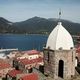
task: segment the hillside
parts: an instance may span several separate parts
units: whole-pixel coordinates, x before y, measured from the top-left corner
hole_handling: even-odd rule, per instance
[[[34,17],[32,18],[31,18],[25,21],[19,22],[17,22],[13,23],[3,18],[0,18],[0,33],[21,33],[24,34],[22,33],[33,34],[47,34],[51,32],[53,28],[57,25],[58,19],[53,18],[47,19],[38,17]],[[75,34],[80,33],[80,24],[78,23],[74,23],[70,21],[66,20],[60,20],[62,21],[62,25],[72,34]]]
[[[0,18],[0,33],[13,33],[17,30],[15,29],[17,28],[13,27],[13,23],[1,17]]]

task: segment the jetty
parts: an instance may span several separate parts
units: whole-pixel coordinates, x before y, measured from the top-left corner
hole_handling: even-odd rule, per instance
[[[18,49],[19,48],[15,48],[11,49],[0,49],[0,52],[4,52],[11,51],[17,51]]]

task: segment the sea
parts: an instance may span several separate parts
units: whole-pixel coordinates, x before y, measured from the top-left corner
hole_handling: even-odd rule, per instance
[[[29,50],[36,49],[41,51],[42,49],[43,51],[43,48],[45,45],[47,41],[48,36],[46,35],[30,34],[31,35],[25,34],[0,34],[0,48],[3,49],[7,49],[18,48],[18,50]]]

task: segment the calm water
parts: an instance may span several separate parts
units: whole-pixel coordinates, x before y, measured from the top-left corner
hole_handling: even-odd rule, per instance
[[[0,38],[0,48],[18,48],[20,50],[26,50],[35,49],[42,50],[43,47],[47,40],[47,36],[45,35],[18,35],[8,34],[10,35],[6,34],[8,35],[3,34],[3,36],[1,33]]]

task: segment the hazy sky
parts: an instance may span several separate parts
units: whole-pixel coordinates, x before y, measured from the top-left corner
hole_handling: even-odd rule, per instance
[[[47,18],[58,18],[58,14],[60,7],[62,11],[62,18],[64,19],[71,20],[71,21],[80,23],[80,0],[0,0],[0,17],[3,17],[9,20],[10,21],[14,22],[23,21],[27,19],[35,16]]]

